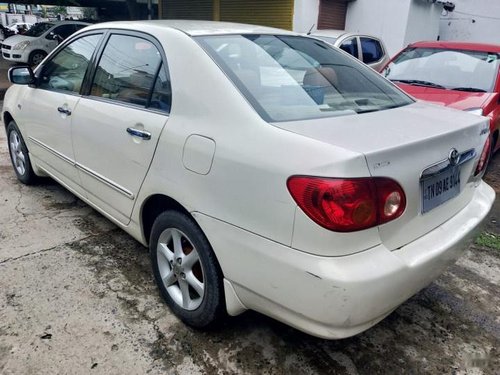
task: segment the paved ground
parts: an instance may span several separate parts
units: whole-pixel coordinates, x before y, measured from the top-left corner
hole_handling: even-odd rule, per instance
[[[17,182],[8,159],[4,130],[0,127],[0,374],[7,374],[234,374],[326,374],[388,374],[411,373],[498,374],[500,353],[500,250],[475,246],[454,266],[434,283],[404,304],[377,326],[353,338],[337,341],[326,341],[314,338],[255,313],[248,313],[230,320],[217,332],[201,333],[185,327],[170,313],[160,299],[152,279],[146,249],[50,179],[40,186],[26,187]],[[500,194],[500,155],[496,155],[488,178]],[[496,207],[489,220],[489,232],[499,234],[500,202],[497,198]]]

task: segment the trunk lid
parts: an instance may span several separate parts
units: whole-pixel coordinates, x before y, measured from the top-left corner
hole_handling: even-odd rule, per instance
[[[406,210],[400,218],[380,226],[378,231],[385,246],[392,250],[400,247],[422,236],[448,220],[467,205],[472,197],[475,185],[471,178],[478,158],[488,133],[489,124],[487,118],[424,103],[415,103],[410,105],[394,109],[370,113],[322,119],[279,123],[273,125],[298,134],[353,151],[364,154],[371,176],[389,177],[397,181],[405,192],[407,200]],[[458,195],[422,214],[421,175],[425,170],[439,162],[447,160],[453,147],[460,153],[473,149],[478,155],[460,166],[460,189]]]

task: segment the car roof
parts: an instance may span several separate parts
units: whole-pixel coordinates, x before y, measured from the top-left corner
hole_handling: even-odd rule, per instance
[[[92,25],[89,23],[80,21],[70,20],[65,20],[61,21],[49,21],[39,22],[42,23],[50,23],[55,25],[68,24],[75,24]]]
[[[500,45],[479,43],[462,42],[450,41],[432,41],[430,42],[424,41],[415,43],[409,45],[409,47],[422,48],[437,48],[441,49],[462,50],[478,51],[487,52],[491,52],[500,53]]]
[[[160,27],[176,29],[181,31],[191,36],[210,35],[237,34],[269,34],[292,35],[297,35],[299,34],[280,29],[255,25],[213,21],[189,20],[152,20],[150,21],[119,21],[96,24],[91,28],[124,28],[134,30],[146,30]]]
[[[322,30],[317,30],[311,33],[310,35],[315,36],[320,36],[338,38],[344,35],[350,34],[350,33],[344,30],[324,29],[320,29]]]

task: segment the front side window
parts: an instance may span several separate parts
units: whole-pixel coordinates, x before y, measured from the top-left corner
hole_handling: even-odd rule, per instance
[[[256,35],[229,35],[196,37],[201,45],[235,84],[246,98],[266,121],[288,121],[344,115],[375,111],[402,106],[413,102],[410,98],[397,89],[370,68],[359,63],[323,42],[311,38],[294,36]]]
[[[39,82],[39,88],[50,90],[66,91],[77,94],[79,93],[88,67],[92,56],[98,44],[102,34],[94,34],[77,39],[66,46],[53,58],[42,67]]]
[[[48,36],[47,34],[47,38],[51,39],[51,34],[59,36],[62,41],[71,35],[76,31],[75,26],[74,24],[65,24],[67,25],[62,25],[55,28],[52,31]]]
[[[357,38],[352,38],[343,42],[339,47],[341,49],[348,53],[357,58],[359,57],[359,53],[357,41]]]
[[[109,40],[104,50],[101,58],[92,84],[91,95],[104,98],[137,105],[144,107],[147,106],[150,99],[150,94],[157,77],[161,63],[161,55],[155,45],[148,41],[139,37],[122,35],[112,35]]]
[[[379,41],[371,38],[362,37],[360,38],[362,50],[363,62],[367,64],[374,63],[381,60],[383,56],[383,50]]]
[[[404,51],[392,62],[385,69],[383,73],[389,80],[415,85],[460,91],[479,92],[492,92],[497,78],[500,60],[500,54],[492,52],[441,49],[437,48],[409,48]]]

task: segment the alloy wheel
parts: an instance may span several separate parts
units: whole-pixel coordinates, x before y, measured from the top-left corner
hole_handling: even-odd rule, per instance
[[[10,132],[9,140],[11,156],[13,164],[17,171],[21,176],[25,174],[26,170],[26,157],[23,152],[20,137],[18,133],[14,130]]]
[[[162,232],[159,238],[157,248],[157,255],[158,267],[162,281],[168,293],[175,303],[184,309],[192,311],[196,309],[201,305],[205,293],[204,272],[198,252],[187,236],[179,230],[174,228],[168,228]]]

